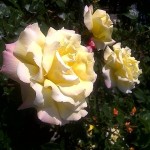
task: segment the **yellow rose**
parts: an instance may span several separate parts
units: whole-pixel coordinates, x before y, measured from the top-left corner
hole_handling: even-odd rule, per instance
[[[118,89],[125,93],[131,93],[131,88],[132,90],[135,86],[135,83],[139,84],[140,82],[138,79],[139,75],[143,72],[141,71],[143,70],[139,69],[139,61],[138,61],[133,57],[131,57],[131,49],[127,48],[129,47],[121,48],[121,43],[118,43],[113,46],[113,50],[111,50],[108,46],[106,49],[104,53],[104,57],[105,65],[102,70],[105,78],[105,83],[108,88],[114,87],[118,87]]]
[[[37,108],[38,114],[39,119],[45,122],[52,124],[60,125],[70,122],[68,121],[78,120],[82,117],[87,116],[87,111],[83,108],[87,107],[86,99],[93,90],[93,83],[96,79],[96,75],[93,69],[94,61],[93,54],[88,52],[87,48],[81,45],[81,36],[75,33],[74,31],[65,29],[57,30],[50,28],[46,37],[43,34],[40,30],[37,23],[30,25],[21,33],[17,42],[10,44],[6,44],[6,49],[3,53],[4,60],[1,72],[20,83],[21,87],[23,102],[19,109],[22,109],[33,106]]]
[[[113,25],[112,21],[111,21],[109,16],[106,12],[106,11],[98,9],[93,13],[93,7],[92,5],[88,7],[86,6],[85,5],[84,14],[84,23],[88,30],[92,32],[94,39],[96,45],[98,49],[103,49],[105,45],[109,45],[115,42],[112,39]]]

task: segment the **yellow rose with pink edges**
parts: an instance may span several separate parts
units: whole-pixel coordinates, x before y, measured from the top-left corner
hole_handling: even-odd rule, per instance
[[[20,84],[22,93],[23,104],[18,109],[22,109],[30,107],[35,107],[38,112],[38,118],[44,122],[58,125],[62,125],[71,121],[75,121],[87,115],[87,111],[85,109],[87,106],[86,98],[89,96],[93,89],[93,84],[96,79],[96,75],[93,69],[94,61],[93,54],[88,52],[87,48],[81,45],[81,36],[75,33],[74,31],[65,29],[57,30],[50,28],[46,36],[41,32],[39,27],[37,23],[27,26],[24,31],[20,35],[18,40],[14,43],[10,44],[6,44],[6,49],[3,53],[3,65],[0,71],[5,74],[12,79],[16,81]]]

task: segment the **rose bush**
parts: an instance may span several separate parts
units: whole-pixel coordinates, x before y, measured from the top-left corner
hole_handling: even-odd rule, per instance
[[[114,87],[118,87],[119,89],[120,90],[125,93],[131,93],[131,90],[135,87],[135,83],[139,84],[140,82],[138,79],[139,75],[143,72],[141,71],[143,70],[139,69],[139,61],[138,61],[133,57],[131,57],[131,49],[127,48],[129,47],[121,48],[121,43],[118,43],[113,46],[113,50],[111,50],[108,46],[104,52],[104,57],[105,65],[102,70],[105,78],[105,83],[108,88]]]
[[[98,49],[102,49],[106,46],[104,45],[109,45],[113,43],[114,43],[114,41],[111,36],[112,36],[113,29],[113,25],[112,21],[111,21],[109,16],[106,12],[106,11],[98,9],[93,13],[93,7],[92,5],[90,6],[85,6],[84,13],[84,23],[88,30],[92,32],[93,36],[93,40],[94,40],[96,45]]]
[[[18,40],[14,43],[10,44],[6,44],[6,49],[3,53],[3,65],[0,71],[5,74],[12,79],[17,81],[21,87],[23,103],[18,109],[22,109],[33,106],[37,109],[38,113],[38,118],[44,122],[58,125],[62,125],[70,121],[77,120],[87,115],[87,111],[84,109],[87,105],[86,99],[93,90],[93,84],[96,79],[96,75],[93,69],[94,61],[93,54],[88,52],[87,48],[81,45],[81,37],[73,31],[64,29],[57,30],[50,28],[46,37],[44,35],[41,31],[37,23],[27,26],[24,31],[20,35]]]

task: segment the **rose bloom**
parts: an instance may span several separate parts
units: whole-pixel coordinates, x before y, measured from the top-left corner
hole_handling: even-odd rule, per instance
[[[50,28],[48,32],[46,38],[41,31],[37,23],[27,26],[24,31],[20,35],[18,40],[14,43],[10,44],[6,44],[6,49],[3,53],[3,65],[1,71],[3,73],[20,84],[22,93],[23,104],[18,109],[24,109],[30,107],[34,107],[37,109],[38,117],[41,121],[52,124],[62,125],[71,121],[78,120],[82,117],[86,116],[87,112],[85,109],[87,106],[86,98],[89,96],[93,89],[93,84],[96,79],[96,75],[93,69],[94,61],[93,54],[88,52],[87,48],[81,45],[81,36],[75,33],[74,31],[65,29],[57,30]]]
[[[109,16],[106,12],[106,11],[98,9],[93,13],[93,7],[92,5],[90,6],[85,6],[84,13],[84,23],[88,30],[92,32],[94,38],[93,39],[95,43],[97,48],[100,49],[102,49],[106,46],[104,45],[109,45],[113,43],[114,43],[114,39],[113,41],[112,39],[113,25],[112,21],[111,21]]]
[[[102,70],[103,73],[105,78],[105,83],[108,88],[114,87],[118,87],[119,90],[125,93],[132,93],[131,90],[135,87],[135,83],[139,84],[140,82],[138,79],[139,75],[143,72],[141,71],[143,70],[139,69],[139,61],[138,61],[133,57],[131,57],[131,49],[127,48],[129,47],[121,48],[121,43],[118,43],[113,46],[113,50],[111,50],[108,46],[106,49],[104,53],[104,57],[105,65]]]

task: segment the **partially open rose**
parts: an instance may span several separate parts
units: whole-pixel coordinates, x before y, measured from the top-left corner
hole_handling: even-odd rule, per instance
[[[43,34],[40,30],[37,23],[30,25],[21,33],[17,42],[10,44],[6,44],[6,49],[3,53],[3,64],[1,72],[7,75],[12,79],[20,83],[21,88],[22,92],[23,103],[19,109],[22,109],[33,106],[37,108],[39,120],[40,119],[43,121],[51,124],[62,125],[69,122],[69,121],[78,120],[82,117],[87,116],[87,111],[83,108],[87,107],[86,98],[92,92],[93,88],[93,83],[96,79],[96,75],[93,69],[94,61],[93,54],[88,52],[87,48],[81,45],[81,37],[73,31],[64,29],[57,30],[50,28],[46,37]]]
[[[139,69],[139,61],[138,61],[133,57],[131,57],[131,49],[127,48],[129,47],[121,48],[121,43],[118,43],[113,46],[113,50],[111,50],[108,46],[106,49],[104,53],[105,66],[104,66],[102,70],[105,78],[105,83],[108,88],[114,87],[118,87],[119,89],[120,90],[125,93],[131,93],[131,90],[135,87],[135,83],[139,84],[140,82],[138,79],[139,75],[143,72],[141,71],[143,70]]]
[[[106,12],[106,11],[99,9],[97,9],[93,14],[93,7],[92,5],[88,7],[86,6],[85,5],[84,14],[84,23],[87,28],[93,35],[93,39],[95,43],[97,48],[99,49],[103,49],[106,45],[109,45],[114,43],[114,40],[112,39],[113,25],[112,21],[111,21],[109,16]]]

